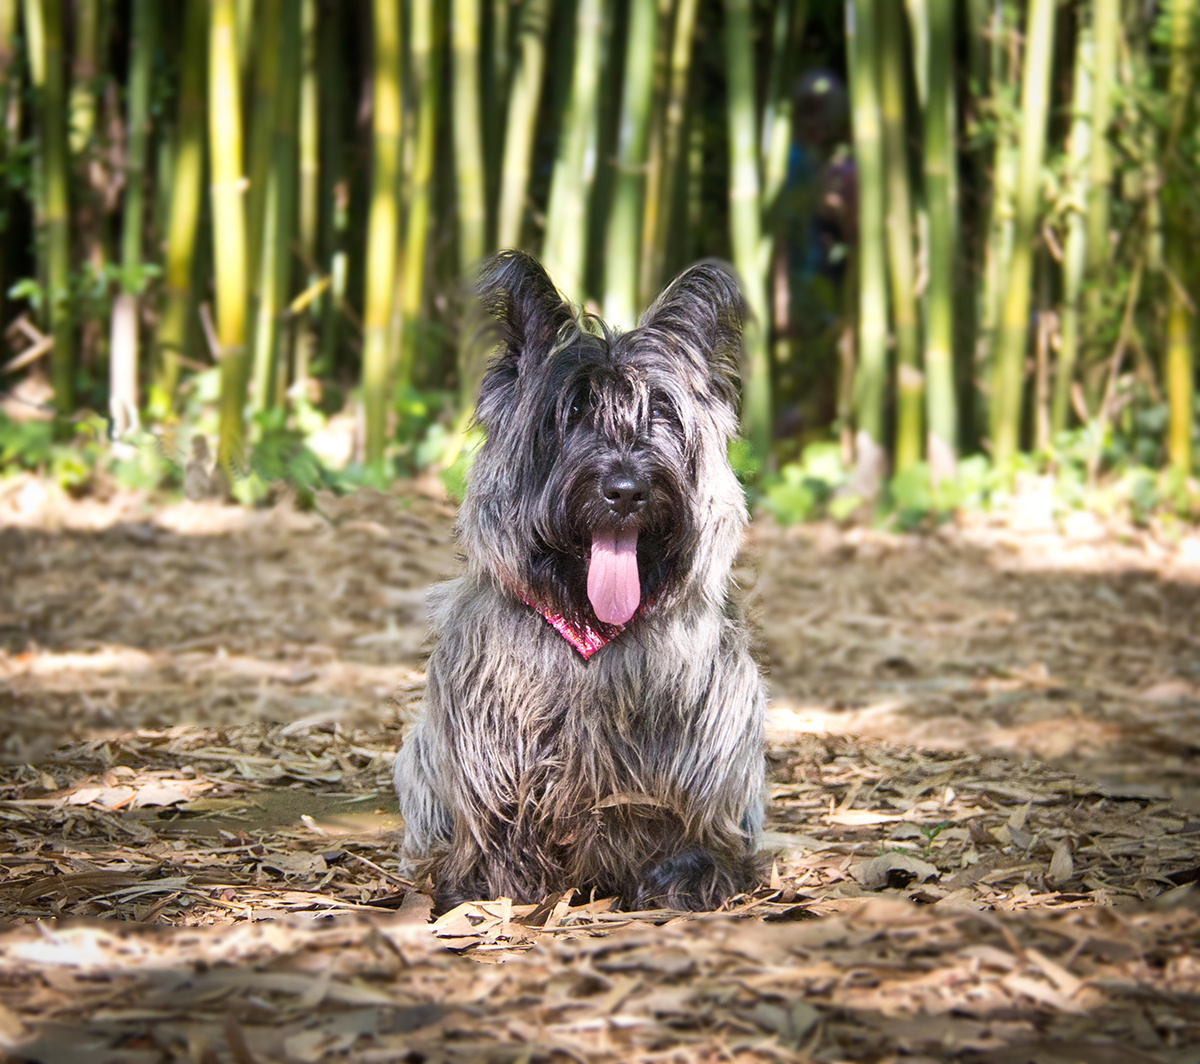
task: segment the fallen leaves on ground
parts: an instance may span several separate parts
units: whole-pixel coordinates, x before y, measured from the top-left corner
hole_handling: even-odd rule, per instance
[[[399,821],[390,788],[390,762],[423,697],[424,588],[455,569],[450,508],[423,488],[319,500],[319,513],[187,503],[157,508],[139,495],[77,501],[30,485],[0,494],[0,950],[0,1044],[13,1059],[130,1061],[761,1060],[1196,1064],[1200,999],[1195,883],[1200,879],[1200,536],[1101,526],[1094,518],[1015,510],[918,535],[756,523],[738,575],[762,632],[774,699],[767,730],[771,786],[760,889],[718,914],[618,913],[608,899],[559,895],[525,907],[503,899],[467,903],[427,927],[428,899],[398,872]]]

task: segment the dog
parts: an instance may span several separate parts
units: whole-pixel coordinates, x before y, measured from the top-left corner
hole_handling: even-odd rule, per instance
[[[752,886],[764,808],[764,690],[745,627],[730,595],[730,572],[747,518],[744,496],[726,455],[737,428],[737,365],[745,306],[735,278],[718,265],[700,263],[678,276],[629,333],[615,333],[593,316],[578,316],[534,257],[508,250],[485,263],[478,286],[481,307],[493,317],[497,354],[483,379],[475,415],[486,439],[475,456],[457,525],[465,572],[429,593],[433,638],[425,707],[397,756],[393,776],[406,831],[402,856],[414,876],[432,876],[436,913],[465,901],[506,896],[524,904],[573,888],[618,898],[622,908],[711,909]]]

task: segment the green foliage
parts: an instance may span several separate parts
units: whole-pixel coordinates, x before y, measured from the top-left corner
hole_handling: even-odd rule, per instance
[[[847,482],[849,474],[842,464],[838,444],[817,441],[806,446],[798,462],[785,465],[777,476],[772,477],[763,484],[763,505],[783,525],[793,524],[827,513],[842,520],[861,504],[861,498],[846,494],[834,496]]]
[[[459,504],[464,499],[471,465],[477,452],[484,442],[484,436],[481,430],[471,430],[463,442],[455,459],[441,474],[442,481],[450,498]]]
[[[45,420],[15,421],[0,412],[0,477],[21,471],[32,471],[48,476],[66,490],[80,490],[90,481],[101,454],[103,423],[99,418],[91,417],[74,423]]]

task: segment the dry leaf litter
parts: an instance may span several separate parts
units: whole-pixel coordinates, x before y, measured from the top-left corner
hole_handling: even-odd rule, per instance
[[[738,574],[771,680],[770,800],[761,889],[715,914],[614,913],[611,900],[567,894],[524,907],[503,899],[465,904],[428,926],[428,898],[396,873],[401,826],[389,788],[389,764],[423,693],[424,588],[456,568],[451,509],[430,485],[320,500],[318,512],[299,513],[287,502],[258,511],[121,494],[75,501],[30,476],[0,484],[0,1059],[54,1061],[945,1061],[1053,1064],[1200,1061],[1200,535],[1056,514],[1034,489],[1005,509],[919,536],[757,522]]]

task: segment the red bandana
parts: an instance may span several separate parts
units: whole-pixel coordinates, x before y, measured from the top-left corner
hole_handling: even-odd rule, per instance
[[[523,602],[538,613],[586,660],[610,642],[611,638],[601,634],[585,623],[581,628],[575,626],[560,615],[552,612],[518,593]],[[623,631],[626,626],[620,625],[617,632]]]

